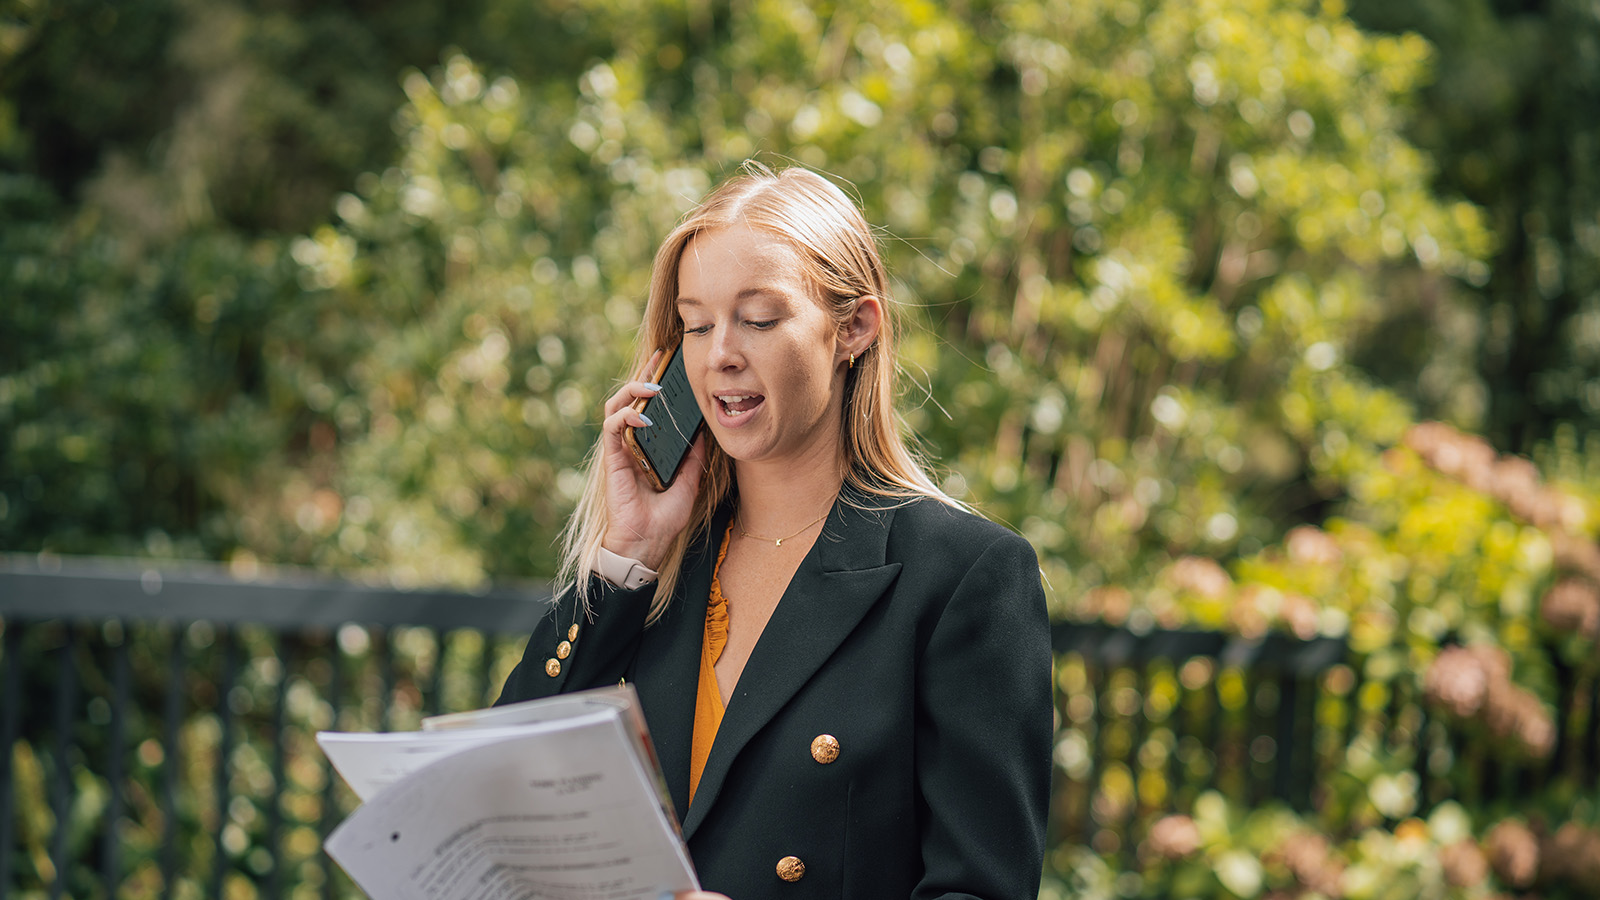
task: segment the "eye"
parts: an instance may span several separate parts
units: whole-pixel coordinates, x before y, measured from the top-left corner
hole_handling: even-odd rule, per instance
[[[765,330],[771,328],[777,323],[777,319],[769,319],[767,320],[750,320],[748,323],[750,326],[759,330]]]
[[[711,325],[692,326],[685,325],[684,330],[685,335],[702,335],[710,331]]]

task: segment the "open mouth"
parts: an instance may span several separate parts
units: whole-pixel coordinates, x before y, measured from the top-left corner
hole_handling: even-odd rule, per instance
[[[724,414],[730,418],[736,418],[749,413],[763,402],[765,396],[757,394],[746,395],[740,394],[730,394],[716,397],[716,401],[720,406]]]

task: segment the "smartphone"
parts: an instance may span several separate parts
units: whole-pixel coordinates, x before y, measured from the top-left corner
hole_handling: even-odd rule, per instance
[[[662,386],[653,397],[637,399],[633,406],[654,424],[648,427],[624,429],[624,441],[657,491],[665,491],[673,482],[699,431],[703,426],[703,417],[687,377],[680,342],[666,357],[654,374],[653,382]]]

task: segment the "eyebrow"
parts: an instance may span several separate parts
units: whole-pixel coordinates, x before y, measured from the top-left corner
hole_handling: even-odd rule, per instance
[[[736,302],[759,296],[771,296],[778,299],[788,299],[788,292],[774,286],[756,286],[742,289],[735,296]],[[674,303],[679,306],[689,305],[694,306],[703,306],[702,302],[694,297],[680,295]]]

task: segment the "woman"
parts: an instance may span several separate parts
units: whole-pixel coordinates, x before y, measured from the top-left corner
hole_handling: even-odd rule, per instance
[[[1034,898],[1043,856],[1052,722],[1048,628],[1036,556],[1022,538],[963,509],[940,492],[906,448],[893,410],[894,336],[885,273],[866,221],[841,190],[811,171],[748,169],[717,189],[667,238],[656,258],[635,371],[654,372],[655,349],[682,343],[688,379],[708,423],[675,484],[655,492],[622,444],[623,428],[648,424],[631,405],[658,390],[640,374],[610,397],[588,487],[569,527],[558,608],[532,637],[500,700],[508,702],[627,681],[636,686],[702,885],[736,900],[764,898]]]

